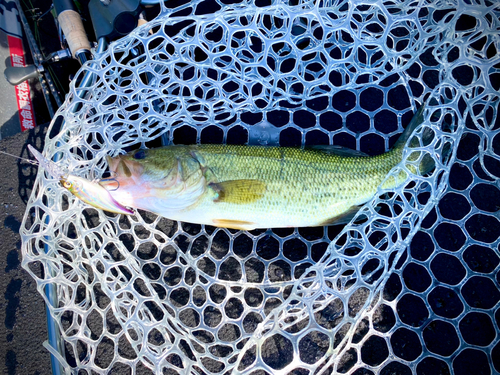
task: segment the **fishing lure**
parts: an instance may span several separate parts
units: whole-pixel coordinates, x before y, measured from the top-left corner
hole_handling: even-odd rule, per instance
[[[39,166],[43,168],[52,176],[60,181],[62,186],[70,192],[76,197],[82,201],[92,206],[109,212],[121,214],[133,214],[134,211],[122,205],[115,200],[106,189],[99,184],[71,174],[62,170],[56,163],[46,158],[32,146],[28,144],[28,148],[37,161]]]

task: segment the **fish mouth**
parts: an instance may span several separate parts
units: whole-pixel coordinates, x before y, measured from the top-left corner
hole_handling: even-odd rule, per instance
[[[109,156],[106,157],[110,171],[114,176],[119,177],[123,176],[126,177],[131,177],[132,173],[126,162],[123,157],[120,155],[118,156],[113,158]]]
[[[108,155],[106,155],[106,160],[108,164],[108,167],[111,173],[115,173],[116,170],[119,162],[120,162],[121,158],[120,156],[115,157],[111,157]]]
[[[127,179],[131,178],[135,180],[140,177],[143,171],[143,166],[138,162],[127,157],[127,155],[119,155],[115,157],[106,156],[110,172],[112,176],[117,179]]]
[[[128,159],[126,155],[121,155],[114,157],[106,156],[106,158],[111,176],[108,178],[104,178],[99,181],[99,185],[103,187],[109,192],[116,196],[119,193],[123,193],[128,190],[141,183],[141,176],[144,168],[137,161]]]

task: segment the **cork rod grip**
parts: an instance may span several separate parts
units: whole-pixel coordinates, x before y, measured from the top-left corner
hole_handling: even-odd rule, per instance
[[[77,52],[81,50],[91,51],[90,43],[85,32],[83,24],[79,13],[73,10],[65,10],[58,15],[58,20],[62,30],[65,36],[73,57],[77,58],[76,57]]]

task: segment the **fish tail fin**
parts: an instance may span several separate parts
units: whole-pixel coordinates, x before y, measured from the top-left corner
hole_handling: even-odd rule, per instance
[[[400,137],[396,142],[392,150],[394,150],[402,155],[404,149],[408,140],[411,136],[417,127],[423,123],[424,119],[424,111],[427,103],[424,102],[421,107],[417,110],[412,119]],[[428,173],[435,168],[435,163],[433,158],[429,155],[424,155],[420,162],[418,167],[418,171],[420,175],[424,175]],[[430,143],[435,134],[429,129],[424,129],[421,135],[422,136],[421,143],[425,145]],[[410,147],[419,145],[414,145],[415,142],[410,142]]]
[[[412,119],[404,131],[394,145],[393,149],[398,149],[403,150],[408,140],[418,126],[423,123],[424,119],[423,115],[425,107],[426,107],[426,103],[425,103],[417,110]]]

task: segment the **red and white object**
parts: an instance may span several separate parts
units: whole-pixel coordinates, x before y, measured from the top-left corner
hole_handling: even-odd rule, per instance
[[[17,101],[19,117],[22,131],[33,129],[36,125],[34,112],[32,104],[30,87],[27,81],[15,86],[16,97]],[[25,56],[21,38],[14,36],[8,35],[8,41],[11,60],[11,65],[14,67],[25,67]]]
[[[21,22],[19,22],[18,11],[14,2],[4,2],[1,4],[2,12],[0,19],[0,28],[7,36],[11,65],[14,67],[26,67],[26,58],[23,46],[23,34]],[[32,129],[36,126],[34,109],[32,104],[31,95],[31,89],[27,81],[15,86],[15,94],[16,98],[21,131]]]

